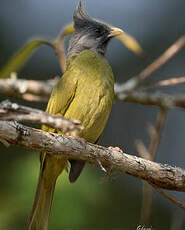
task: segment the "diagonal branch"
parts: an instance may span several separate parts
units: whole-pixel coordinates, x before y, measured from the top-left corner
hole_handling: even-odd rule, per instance
[[[122,84],[117,87],[120,94],[121,92],[122,94],[130,92],[136,89],[143,80],[144,80],[163,65],[176,54],[185,46],[185,35],[183,35],[169,47],[166,51],[143,70],[137,75],[129,79],[129,80]]]
[[[145,79],[145,78],[150,76],[152,73],[158,69],[163,65],[176,54],[185,46],[185,35],[183,35],[170,46],[167,50],[152,63],[143,70],[138,76],[139,81],[141,81]]]
[[[19,105],[15,103],[12,103],[8,100],[6,100],[0,103],[0,120],[13,121],[26,122],[33,123],[44,124],[56,129],[60,129],[63,133],[68,133],[66,132],[74,133],[83,128],[80,124],[80,122],[76,120],[72,120],[65,118],[61,116],[51,115],[47,113],[40,110],[24,106]]]
[[[173,196],[169,194],[168,194],[165,192],[160,188],[151,184],[151,186],[152,186],[162,195],[169,200],[174,203],[181,208],[185,210],[185,204],[178,200]]]
[[[180,168],[154,162],[131,155],[111,150],[107,148],[93,144],[89,143],[82,143],[82,141],[66,136],[59,135],[55,133],[50,133],[40,130],[24,126],[16,122],[0,121],[0,138],[6,141],[7,143],[21,146],[29,148],[34,150],[47,152],[49,154],[54,154],[58,155],[72,159],[84,160],[97,165],[101,162],[102,166],[106,168],[110,168],[133,176],[138,178],[143,179],[161,188],[185,192],[185,171]]]

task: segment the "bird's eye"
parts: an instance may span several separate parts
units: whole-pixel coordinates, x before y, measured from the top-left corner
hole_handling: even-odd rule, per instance
[[[99,28],[95,29],[95,33],[97,37],[102,37],[105,33],[106,32],[102,29]]]
[[[95,29],[95,31],[94,31],[98,37],[99,36],[101,35],[101,31],[99,29]]]
[[[96,33],[100,33],[102,31],[98,28],[96,28],[95,31]]]

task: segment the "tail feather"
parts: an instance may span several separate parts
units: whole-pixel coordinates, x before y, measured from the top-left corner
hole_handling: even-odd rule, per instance
[[[69,160],[69,161],[71,165],[71,167],[69,175],[69,179],[70,183],[74,183],[78,178],[80,175],[85,165],[85,161],[77,160]]]
[[[58,177],[65,167],[66,163],[66,160],[61,158],[55,157],[48,154],[44,154],[42,158],[41,168],[40,170],[39,181],[37,187],[35,198],[30,218],[28,230],[46,230],[48,229],[48,225],[51,208],[54,192],[56,181]]]

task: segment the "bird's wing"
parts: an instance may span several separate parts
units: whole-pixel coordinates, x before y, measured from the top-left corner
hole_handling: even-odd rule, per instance
[[[77,86],[77,78],[71,75],[70,73],[66,72],[62,77],[54,88],[53,90],[47,106],[46,112],[47,112],[50,114],[58,115],[59,116],[64,115],[66,111],[73,99],[74,98]],[[51,132],[55,132],[55,130],[44,125],[42,126],[42,130]]]

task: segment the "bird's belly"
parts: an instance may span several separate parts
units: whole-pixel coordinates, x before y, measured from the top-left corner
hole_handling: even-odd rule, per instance
[[[67,110],[64,116],[68,118],[80,120],[84,128],[83,130],[79,132],[79,136],[83,137],[85,139],[90,142],[94,142],[98,139],[102,132],[105,126],[109,116],[111,110],[112,104],[112,97],[110,93],[110,92],[103,91],[105,92],[103,94],[99,92],[96,91],[98,90],[88,90],[87,92],[81,93],[75,96],[72,102]]]

